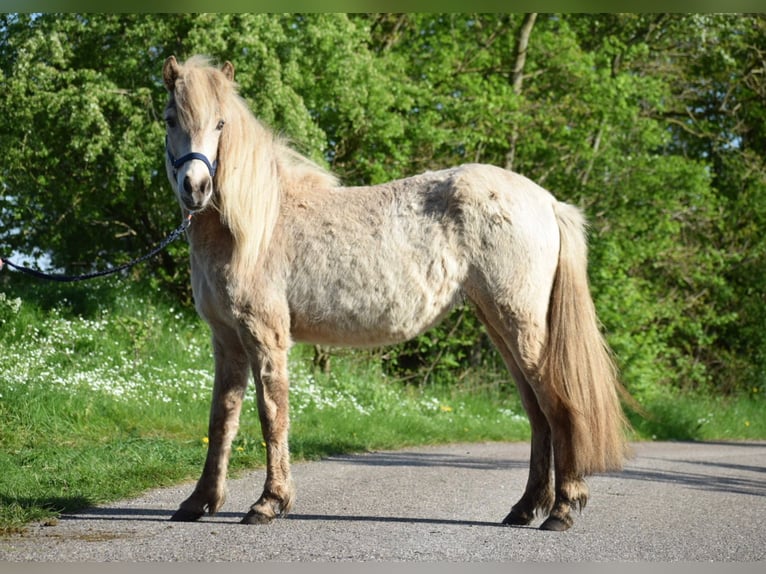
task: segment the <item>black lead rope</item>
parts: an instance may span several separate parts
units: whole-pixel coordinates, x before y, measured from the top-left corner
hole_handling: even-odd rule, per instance
[[[42,279],[60,282],[71,282],[87,280],[93,278],[111,275],[130,268],[155,256],[186,231],[190,225],[192,216],[189,214],[184,221],[150,252],[121,265],[104,270],[74,276],[70,276],[61,274],[50,274],[16,264],[5,258],[0,258],[0,271],[4,264],[24,273]]]

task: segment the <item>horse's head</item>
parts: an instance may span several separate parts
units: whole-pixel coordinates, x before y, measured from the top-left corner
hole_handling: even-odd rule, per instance
[[[228,61],[218,70],[208,66],[198,65],[203,61],[198,57],[181,66],[173,55],[164,62],[163,78],[170,97],[164,113],[166,128],[166,169],[168,177],[181,205],[190,212],[197,212],[206,208],[213,198],[215,177],[218,166],[219,143],[226,121],[221,103],[222,95],[231,90],[234,73],[233,65]]]

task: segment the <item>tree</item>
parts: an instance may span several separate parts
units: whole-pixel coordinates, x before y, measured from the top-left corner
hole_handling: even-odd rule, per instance
[[[171,205],[167,185],[162,178],[162,94],[151,85],[158,79],[158,62],[162,56],[153,43],[178,31],[173,19],[139,15],[123,16],[107,15],[45,14],[36,16],[2,15],[2,69],[3,79],[0,142],[5,159],[0,176],[4,191],[0,207],[3,250],[17,249],[35,255],[48,254],[54,266],[74,271],[106,266],[129,253],[136,253],[161,240],[178,216],[157,206]],[[178,276],[177,246],[156,261],[169,279]]]
[[[718,262],[720,282],[710,294],[712,313],[732,320],[710,322],[709,335],[716,343],[700,351],[714,375],[718,389],[733,390],[764,385],[766,338],[762,327],[766,320],[764,295],[766,242],[761,231],[766,223],[766,204],[763,199],[766,188],[766,136],[766,18],[762,15],[706,15],[677,18],[674,22],[674,34],[681,38],[679,54],[672,62],[678,71],[671,79],[675,102],[664,114],[673,134],[672,152],[703,161],[710,172],[712,186],[721,197],[722,204],[714,227],[706,235],[706,240],[714,244],[722,254]]]
[[[712,384],[719,333],[735,323],[735,315],[721,310],[717,294],[727,287],[723,271],[726,251],[708,238],[718,230],[723,201],[713,184],[704,156],[676,154],[674,134],[665,112],[675,102],[680,63],[666,64],[675,47],[667,44],[691,19],[661,15],[547,15],[536,19],[532,30],[529,17],[518,15],[415,15],[394,19],[379,17],[379,41],[406,60],[408,80],[416,85],[411,126],[426,138],[410,131],[415,164],[424,169],[468,161],[480,161],[502,165],[512,158],[514,168],[549,188],[560,198],[583,206],[591,221],[592,284],[599,311],[629,387],[638,394],[651,393],[665,383],[682,387]],[[402,348],[402,353],[422,357],[430,374],[435,347],[463,348],[462,358],[475,357],[468,342],[482,337],[476,324],[450,338],[455,322],[463,320],[460,312],[441,328]],[[526,43],[522,90],[519,83],[519,48]]]
[[[5,14],[0,21],[0,68],[4,77],[0,102],[5,112],[0,120],[0,144],[5,160],[0,172],[4,193],[0,201],[0,237],[3,250],[49,255],[54,266],[73,272],[108,265],[154,246],[177,222],[179,216],[164,173],[162,110],[166,99],[160,76],[161,64],[171,52],[183,58],[195,53],[206,53],[216,60],[235,60],[242,93],[262,120],[288,136],[300,150],[320,161],[328,161],[352,180],[369,181],[380,168],[374,159],[388,153],[377,134],[401,131],[397,117],[384,115],[392,99],[383,76],[378,73],[364,41],[367,36],[343,15],[172,15],[46,14],[31,16]],[[151,270],[166,285],[187,289],[185,247],[178,243],[160,256]],[[355,146],[378,148],[376,153],[351,165],[347,156]]]
[[[711,387],[725,392],[765,384],[766,346],[764,299],[766,240],[760,231],[766,222],[764,151],[766,147],[766,19],[762,15],[614,14],[406,14],[206,14],[202,15],[10,14],[0,15],[0,106],[0,146],[4,159],[0,172],[0,249],[49,254],[54,264],[70,272],[115,263],[155,245],[178,222],[178,211],[164,176],[161,113],[166,98],[160,77],[162,61],[172,53],[183,59],[197,52],[234,63],[241,92],[261,119],[288,136],[299,150],[334,169],[348,185],[367,184],[471,161],[510,166],[585,210],[591,225],[591,280],[597,307],[629,388],[641,397],[663,392],[664,387]],[[494,368],[499,362],[475,317],[461,307],[441,327],[408,344],[384,353],[389,368],[416,367],[418,378],[459,378],[461,370]],[[135,271],[188,297],[185,246],[179,242],[147,268]]]

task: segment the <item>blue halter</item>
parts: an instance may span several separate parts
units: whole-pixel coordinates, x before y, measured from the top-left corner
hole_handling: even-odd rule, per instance
[[[175,175],[180,167],[189,161],[196,160],[202,161],[208,168],[211,178],[214,178],[217,170],[218,164],[217,160],[211,163],[207,157],[203,154],[198,152],[191,152],[177,159],[173,155],[170,151],[168,144],[168,139],[166,135],[166,150],[168,158],[173,167],[174,175]]]

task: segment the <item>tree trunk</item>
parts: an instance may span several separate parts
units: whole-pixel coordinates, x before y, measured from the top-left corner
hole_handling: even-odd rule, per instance
[[[529,39],[538,13],[526,13],[520,28],[516,44],[515,59],[511,78],[511,82],[514,95],[518,96],[521,94],[524,76],[524,70],[526,59]],[[519,136],[518,125],[513,126],[509,145],[509,149],[506,155],[505,168],[512,171],[515,158],[517,141]]]

